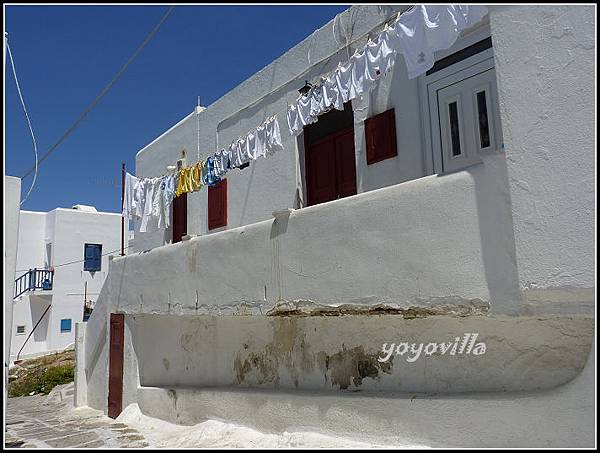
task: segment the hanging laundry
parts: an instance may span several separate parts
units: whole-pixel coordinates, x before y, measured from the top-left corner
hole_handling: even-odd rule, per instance
[[[380,36],[378,42],[369,42],[365,48],[365,80],[370,89],[374,86],[376,81],[391,70],[395,61],[395,52],[389,45],[389,29],[386,27]]]
[[[350,83],[348,91],[349,93],[349,99],[353,99],[362,95],[365,91],[365,73],[366,67],[365,56],[365,52],[357,50],[351,58],[351,67],[350,71],[351,75]]]
[[[276,151],[283,150],[278,120],[275,115],[274,117],[269,118],[265,124],[266,134],[266,155],[273,155]]]
[[[224,149],[223,149],[215,153],[213,163],[214,161],[214,173],[217,178],[222,178],[227,172],[229,168],[229,153]]]
[[[251,160],[255,160],[261,156],[265,157],[272,154],[277,151],[284,149],[281,138],[279,125],[276,115],[270,117],[254,130],[239,138],[226,149],[230,151],[229,162],[230,168],[245,168]],[[212,157],[211,165],[213,169],[218,167],[220,164],[215,165],[215,161],[219,159],[218,154]],[[219,171],[212,170],[215,178],[219,179]]]
[[[398,42],[396,46],[400,47],[406,63],[409,78],[414,78],[424,73],[435,64],[434,52],[451,47],[457,40],[460,32],[474,25],[482,19],[488,12],[487,7],[480,5],[420,5],[410,11],[401,15],[395,27]]]
[[[200,190],[203,184],[201,176],[201,163],[199,162],[191,168],[190,175],[190,182],[191,192]]]
[[[255,154],[256,158],[261,156],[265,158],[267,150],[267,133],[266,126],[264,123],[257,127],[255,137],[255,145],[256,149]]]
[[[160,178],[150,178],[144,180],[144,195],[143,212],[141,218],[140,227],[139,231],[143,233],[147,231],[147,225],[153,214],[154,197],[155,191],[157,191],[160,184]]]
[[[406,62],[408,77],[412,79],[424,73],[432,67],[435,61],[434,52],[452,47],[461,32],[481,21],[488,11],[486,6],[478,5],[419,5],[402,14],[392,25],[386,25],[376,38],[369,40],[362,49],[357,49],[347,62],[339,65],[320,85],[312,88],[307,95],[299,97],[295,102],[288,106],[287,113],[289,135],[296,136],[302,132],[303,127],[316,121],[318,116],[326,112],[332,107],[343,111],[343,104],[361,95],[366,91],[372,89],[376,81],[391,70],[397,58],[397,54],[402,53]]]
[[[299,135],[303,130],[304,125],[301,121],[299,114],[297,104],[293,104],[288,107],[287,114],[288,130],[289,128],[290,135],[295,136]]]
[[[323,96],[325,100],[325,104],[328,106],[332,106],[338,110],[344,110],[344,103],[343,98],[340,93],[335,77],[327,77],[323,83]]]
[[[231,168],[238,168],[243,162],[240,153],[240,137],[230,144],[228,149],[230,154],[230,162]]]
[[[133,217],[138,215],[137,210],[138,197],[137,197],[140,180],[136,177],[126,172],[125,177],[123,200],[122,212],[122,216],[127,220],[131,220]]]
[[[220,178],[215,175],[214,168],[214,160],[213,156],[209,156],[203,163],[202,168],[202,181],[204,185],[213,186],[219,182],[220,182]]]
[[[316,117],[322,113],[326,109],[325,100],[323,97],[323,93],[319,86],[311,90],[309,97],[310,97],[310,107],[309,112],[311,116]]]
[[[171,207],[175,194],[175,183],[176,179],[174,175],[162,177],[160,189],[160,195],[157,226],[160,228],[169,228],[170,224],[170,217]]]

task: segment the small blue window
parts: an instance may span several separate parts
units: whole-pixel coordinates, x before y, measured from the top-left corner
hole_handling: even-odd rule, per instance
[[[61,332],[70,332],[71,330],[71,326],[72,320],[70,319],[61,319]]]
[[[102,244],[84,244],[84,271],[101,271]]]

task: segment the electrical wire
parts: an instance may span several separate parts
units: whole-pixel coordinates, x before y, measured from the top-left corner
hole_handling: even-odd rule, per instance
[[[35,171],[33,179],[30,187],[24,199],[20,203],[20,207],[27,200],[31,193],[35,185],[37,179],[38,171],[38,158],[37,145],[34,133],[32,127],[30,118],[27,110],[25,104],[18,80],[15,66],[11,50],[8,41],[8,34],[9,33],[5,32],[5,38],[6,46],[11,63],[11,65],[17,89],[22,106],[27,122],[31,136],[33,144],[35,159],[35,165],[34,167]]]
[[[72,261],[71,262],[63,263],[56,265],[52,265],[48,267],[56,268],[61,267],[68,265],[84,262],[85,258],[80,260]],[[120,248],[110,252],[107,252],[101,255],[102,257],[105,256],[121,251],[121,248]],[[32,269],[23,269],[19,270],[16,270],[15,273],[24,272],[31,270]],[[131,246],[127,246],[122,250],[127,250]]]
[[[264,95],[242,108],[227,117],[220,120],[216,127],[216,137],[218,138],[219,126],[226,121],[234,117],[240,113],[258,104],[266,98],[274,93],[279,91],[289,84],[298,80],[305,74],[311,70],[317,65],[321,63],[325,63],[325,65],[330,62],[330,60],[336,56],[338,52],[344,48],[344,47],[338,48],[331,54],[323,58],[301,72],[275,89]],[[350,45],[359,41],[363,38],[370,35],[377,28],[391,21],[397,20],[400,15],[413,8],[412,6],[411,6],[396,13],[377,24],[369,30],[351,41],[347,41],[346,47],[348,50]],[[277,116],[285,110],[281,109],[273,113],[266,116]],[[352,24],[350,33],[353,33],[355,24]],[[351,14],[353,21],[357,21],[355,15]],[[217,140],[214,146],[218,149],[219,145]],[[317,79],[322,76],[320,75],[315,78]],[[335,43],[338,43],[337,38]]]
[[[172,5],[151,32],[149,33],[141,44],[108,84],[104,88],[101,92],[83,112],[79,116],[76,120],[59,139],[42,157],[39,161],[39,165],[68,137],[83,120],[94,108],[103,97],[109,92],[112,87],[118,80],[122,76],[124,72],[158,31],[162,25],[171,13],[174,8]],[[30,174],[34,169],[32,168],[21,177],[24,178]]]

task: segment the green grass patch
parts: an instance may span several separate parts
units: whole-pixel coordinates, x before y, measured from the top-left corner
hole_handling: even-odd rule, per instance
[[[73,382],[74,378],[74,365],[62,365],[58,366],[45,368],[39,368],[34,370],[26,376],[9,384],[9,397],[28,396],[33,392],[35,394],[42,394],[47,395],[55,386],[68,383]]]

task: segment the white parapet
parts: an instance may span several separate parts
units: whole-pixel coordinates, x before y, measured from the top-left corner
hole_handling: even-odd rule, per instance
[[[85,372],[85,334],[87,323],[85,322],[77,322],[75,328],[75,369],[74,382],[75,386],[74,395],[74,403],[75,407],[83,406],[87,406],[87,382]]]

